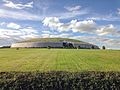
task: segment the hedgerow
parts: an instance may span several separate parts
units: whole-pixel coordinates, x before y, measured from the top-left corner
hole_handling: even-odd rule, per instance
[[[56,71],[52,71],[50,72],[0,72],[0,90],[120,90],[120,72],[72,72]]]

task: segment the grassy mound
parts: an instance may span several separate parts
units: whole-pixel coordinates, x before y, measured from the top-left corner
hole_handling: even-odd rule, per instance
[[[59,42],[64,41],[77,42],[83,42],[78,40],[73,39],[63,38],[33,38],[33,39],[22,41],[23,42]],[[21,43],[21,42],[20,41],[20,43]]]
[[[120,88],[120,72],[76,72],[72,73],[68,72],[56,72],[52,71],[54,72],[45,72],[47,73],[35,72],[1,72],[0,75],[0,89],[3,90],[119,90]]]

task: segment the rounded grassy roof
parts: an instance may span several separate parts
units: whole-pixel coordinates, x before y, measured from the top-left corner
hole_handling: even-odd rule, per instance
[[[65,41],[72,42],[84,42],[82,41],[77,40],[73,39],[63,38],[33,38],[33,39],[22,41],[18,43],[29,42],[61,42]]]

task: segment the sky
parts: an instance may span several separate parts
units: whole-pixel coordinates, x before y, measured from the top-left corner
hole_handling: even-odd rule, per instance
[[[49,38],[55,37],[68,38],[75,39],[91,43],[100,46],[98,47],[106,46],[107,49],[120,49],[120,0],[0,0],[0,46],[6,45],[10,45],[13,43],[24,40],[34,38]]]

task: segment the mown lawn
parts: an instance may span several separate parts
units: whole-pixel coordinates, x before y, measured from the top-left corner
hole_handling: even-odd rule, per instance
[[[20,50],[12,49],[0,49],[0,72],[18,71],[22,72],[31,71],[39,71],[43,72],[50,71],[66,71],[73,72],[94,71],[120,71],[120,50],[93,50],[69,49],[18,49]]]

